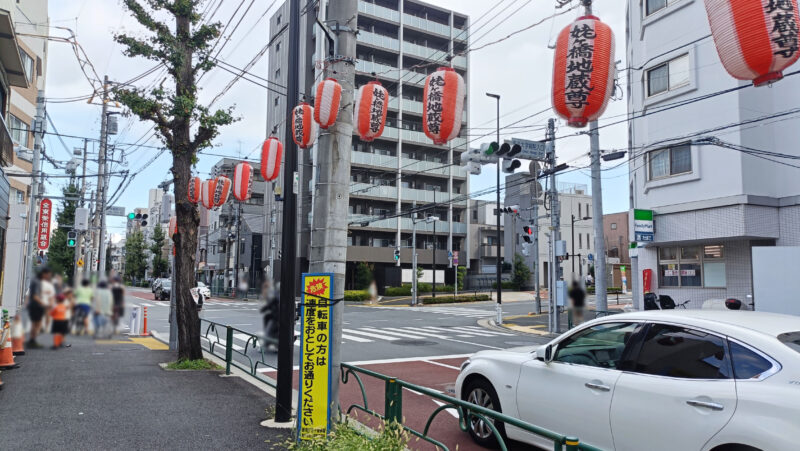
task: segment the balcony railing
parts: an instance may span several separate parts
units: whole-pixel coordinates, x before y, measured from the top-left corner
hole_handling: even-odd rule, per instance
[[[415,28],[433,33],[449,38],[450,34],[450,26],[446,24],[443,24],[409,14],[405,13],[403,15],[403,22],[407,25]]]
[[[394,22],[399,22],[400,16],[399,11],[388,8],[370,3],[359,1],[358,4],[358,12],[367,14]]]
[[[444,176],[448,176],[452,167],[453,175],[457,177],[466,177],[466,168],[462,166],[447,166],[446,163],[403,158],[401,165],[404,171],[414,172],[419,171],[423,171],[427,174],[432,174]],[[384,168],[395,172],[398,166],[397,161],[397,157],[393,156],[373,154],[365,152],[357,152],[351,152],[351,161],[352,163]]]
[[[391,37],[363,30],[359,30],[358,41],[398,52],[400,47],[399,40]]]
[[[3,125],[0,128],[0,166],[5,167],[11,166],[13,163],[13,156],[14,152],[12,139],[4,119],[0,118],[0,123]]]
[[[393,80],[397,80],[401,76],[404,84],[413,84],[422,87],[425,79],[428,75],[395,67],[385,64],[358,59],[356,62],[356,71],[366,74],[376,73],[380,76]]]
[[[387,198],[397,200],[397,188],[393,186],[384,186],[358,182],[352,184],[350,191],[351,196]],[[402,188],[402,200],[407,201],[415,201],[428,203],[437,202],[445,202],[448,198],[447,194],[441,192],[437,193],[433,191],[409,188]],[[463,200],[454,203],[457,205],[462,205],[466,202]],[[461,197],[461,194],[453,193],[453,197]]]
[[[397,230],[397,220],[400,219],[401,221],[400,225],[402,230],[409,232],[413,231],[413,222],[411,218],[390,218],[370,222],[368,227],[375,228]],[[416,230],[420,233],[434,233],[434,223],[436,234],[445,234],[449,232],[449,221],[441,220],[433,223],[428,223],[422,220],[416,224]],[[376,216],[357,214],[352,214],[348,216],[348,222],[355,222],[366,221]],[[453,222],[453,234],[466,234],[467,226],[465,223],[457,222]]]
[[[445,57],[448,53],[446,48],[442,49],[437,49],[408,42],[403,42],[403,48],[404,52],[420,58],[439,61],[442,66],[446,66],[447,64]],[[466,68],[466,57],[462,56],[455,56],[453,60],[454,65],[464,68]]]

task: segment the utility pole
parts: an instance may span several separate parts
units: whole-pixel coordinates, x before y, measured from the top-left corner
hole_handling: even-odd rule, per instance
[[[560,240],[560,204],[558,200],[558,194],[555,167],[556,167],[555,144],[554,140],[555,136],[554,118],[548,119],[546,138],[547,146],[546,157],[551,171],[550,178],[549,198],[550,202],[550,216],[551,220],[550,231],[551,257],[550,269],[549,298],[550,332],[558,333],[560,320],[559,315],[559,309],[557,305],[557,286],[562,274],[562,269],[559,260],[557,249],[558,243]]]
[[[31,189],[31,193],[29,201],[28,224],[28,235],[25,270],[24,285],[20,291],[24,295],[25,291],[30,285],[33,275],[33,265],[35,248],[34,245],[38,240],[37,211],[39,196],[39,180],[41,177],[41,168],[40,155],[43,142],[43,138],[45,122],[45,100],[44,91],[38,90],[37,97],[36,116],[34,124],[34,143],[32,169]],[[21,299],[20,305],[24,304],[24,299]]]
[[[291,138],[294,134],[291,118],[295,104],[299,99],[299,85],[300,25],[300,0],[289,0],[288,37],[288,69],[285,126],[283,181],[282,247],[278,343],[276,393],[276,408],[275,421],[279,423],[289,423],[292,418],[292,389],[296,286],[297,279],[296,270],[296,194],[294,190],[294,176],[297,170],[297,146]],[[347,167],[349,171],[349,144],[347,154]],[[346,112],[340,112],[341,116],[346,116]],[[315,223],[318,215],[315,209]],[[342,89],[343,97],[347,91]],[[342,104],[348,103],[342,98]]]
[[[501,272],[502,268],[501,261],[501,248],[502,244],[501,227],[501,219],[500,182],[501,162],[499,157],[497,161],[496,182],[496,238],[497,242],[496,247],[496,282],[497,288],[496,298],[496,324],[502,325],[502,293]],[[486,95],[496,100],[496,142],[499,147],[500,144],[500,95],[496,94],[486,93]]]
[[[599,141],[598,124],[596,120],[589,122],[590,151],[592,186],[592,210],[594,234],[595,266],[595,285],[596,311],[607,311],[607,290],[606,261],[603,228],[603,215],[600,148]],[[586,15],[592,15],[592,0],[582,0]]]
[[[432,250],[433,248],[432,263],[433,270],[432,297],[435,298],[436,296],[436,252],[437,248],[436,227],[436,220],[433,223],[433,243]],[[435,217],[436,198],[436,194],[437,190],[433,191],[434,204],[434,208],[433,213]]]
[[[85,230],[78,233],[78,236],[75,249],[74,260],[76,264],[74,265],[73,282],[77,287],[79,282],[80,284],[79,276],[82,276],[83,269],[78,267],[77,262],[79,259],[83,258],[83,247]],[[84,198],[86,190],[86,168],[88,144],[88,140],[84,138],[84,143],[82,159],[83,159],[82,170],[80,207],[84,208]],[[85,258],[83,263],[86,263]]]
[[[344,298],[344,291],[347,249],[347,215],[342,213],[348,209],[350,186],[350,162],[352,146],[357,21],[358,13],[358,0],[338,0],[329,2],[326,21],[336,34],[334,56],[327,67],[325,77],[335,76],[342,86],[340,105],[342,105],[337,121],[329,129],[330,133],[322,134],[319,139],[317,168],[318,182],[315,186],[313,223],[309,267],[310,272],[332,273],[334,281],[331,298],[338,300]],[[341,341],[344,304],[340,302],[333,305],[332,332],[330,354],[331,374],[339,375],[341,363]],[[332,420],[338,419],[339,389],[339,377],[334,377],[330,382],[331,386],[329,411]],[[292,367],[290,361],[288,368],[290,372]],[[287,346],[293,347],[290,341]]]
[[[533,200],[533,225],[534,231],[533,246],[534,260],[533,266],[535,295],[535,310],[537,314],[541,313],[540,280],[539,271],[540,273],[539,240],[539,194],[538,190],[540,185],[538,181],[538,173],[532,184],[534,193]]]
[[[101,125],[99,149],[97,185],[95,204],[95,212],[93,222],[93,249],[97,249],[97,254],[93,255],[91,266],[92,270],[95,271],[99,279],[103,269],[100,265],[95,266],[95,260],[104,263],[104,256],[100,255],[104,253],[104,244],[105,206],[103,200],[105,196],[105,160],[106,144],[107,122],[108,98],[108,76],[104,76],[101,116]]]
[[[236,243],[234,247],[234,288],[238,290],[239,273],[239,269],[240,241],[241,215],[241,208],[242,203],[238,201],[237,205],[238,205],[236,212],[236,230],[235,235]],[[246,298],[246,292],[245,295]]]
[[[416,305],[418,301],[417,292],[417,287],[418,283],[417,276],[417,255],[416,232],[417,215],[416,208],[416,200],[412,204],[412,243],[412,305]]]

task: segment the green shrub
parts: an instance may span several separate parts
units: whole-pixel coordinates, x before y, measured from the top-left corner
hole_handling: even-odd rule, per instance
[[[286,441],[286,448],[293,451],[349,451],[353,450],[366,451],[405,451],[408,440],[408,434],[397,424],[386,425],[373,437],[360,432],[353,427],[346,423],[336,425],[328,440],[321,440],[298,442],[292,440]]]
[[[515,284],[513,282],[509,281],[502,281],[502,289],[515,289],[517,288]],[[492,282],[492,288],[495,289],[497,288],[497,285],[495,281],[493,284]]]
[[[368,291],[364,290],[345,290],[344,295],[344,300],[347,302],[359,302],[364,301],[370,299],[370,295]]]
[[[622,288],[620,287],[607,287],[607,294],[611,294],[622,293]],[[587,294],[595,294],[595,286],[593,285],[585,288],[587,289],[586,290]]]
[[[404,285],[400,287],[386,287],[384,294],[386,296],[407,296],[411,295],[411,285]]]
[[[490,295],[486,294],[480,294],[476,295],[465,295],[451,296],[427,297],[422,298],[422,303],[427,305],[436,304],[454,303],[473,302],[486,301],[491,299]],[[487,315],[488,316],[492,315],[490,311]]]

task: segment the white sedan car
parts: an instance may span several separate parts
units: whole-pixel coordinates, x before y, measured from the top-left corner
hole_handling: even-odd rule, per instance
[[[706,450],[719,451],[800,450],[800,317],[748,311],[668,310],[627,313],[609,316],[586,323],[560,336],[544,346],[479,352],[463,363],[456,384],[456,393],[463,399],[565,435],[578,436],[582,442],[607,450]],[[508,438],[549,448],[552,442],[509,425],[496,424]],[[490,428],[478,419],[470,421],[470,433],[475,441],[487,447],[495,444]]]
[[[204,283],[198,280],[197,285],[198,291],[203,297],[203,298],[207,300],[211,297],[211,293],[209,287]]]

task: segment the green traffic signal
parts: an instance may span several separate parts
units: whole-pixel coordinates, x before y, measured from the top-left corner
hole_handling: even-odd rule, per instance
[[[73,239],[68,239],[67,242],[67,246],[70,247],[75,247],[76,245],[76,241]]]
[[[491,142],[485,152],[486,155],[491,155],[497,152],[499,148],[499,146],[497,142]]]
[[[136,215],[135,213],[131,212],[130,214],[129,212],[127,216],[129,220],[134,220]]]

